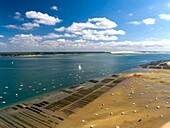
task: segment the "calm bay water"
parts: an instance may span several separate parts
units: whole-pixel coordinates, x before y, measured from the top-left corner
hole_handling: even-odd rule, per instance
[[[124,55],[102,54],[74,54],[70,55],[66,55],[46,56],[35,56],[13,57],[0,57],[0,108],[32,97],[49,92],[63,88],[92,79],[97,77],[106,76],[111,74],[120,73],[125,73],[131,71],[131,69],[138,66],[138,65],[146,63],[155,60],[165,60],[170,59],[170,54],[146,54]],[[78,65],[81,65],[82,70],[78,70]]]

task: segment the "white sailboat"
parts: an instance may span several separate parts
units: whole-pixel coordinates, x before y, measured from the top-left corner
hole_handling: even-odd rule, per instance
[[[81,65],[78,65],[78,69],[81,70],[82,70],[82,69]]]

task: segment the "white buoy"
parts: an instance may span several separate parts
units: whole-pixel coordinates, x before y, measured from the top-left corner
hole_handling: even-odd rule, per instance
[[[145,108],[148,108],[148,105],[145,105]]]
[[[14,64],[14,62],[12,62],[10,63]]]
[[[108,110],[108,108],[105,108],[105,110]]]
[[[94,125],[91,125],[90,128],[94,128]]]
[[[125,113],[126,112],[121,112],[121,115],[124,115]]]
[[[158,109],[160,109],[160,106],[155,107]]]
[[[132,99],[132,97],[129,97],[129,99]]]
[[[133,90],[131,93],[132,94],[134,94]]]
[[[82,120],[81,123],[85,123],[85,120]]]
[[[5,89],[8,89],[8,86],[6,86]]]
[[[96,116],[98,116],[97,112],[95,115]]]
[[[113,115],[113,112],[110,112],[110,115]]]
[[[138,110],[133,110],[133,113],[136,113],[137,111]]]

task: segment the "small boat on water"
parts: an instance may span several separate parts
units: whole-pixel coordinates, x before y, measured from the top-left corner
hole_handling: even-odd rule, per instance
[[[18,98],[18,94],[16,92],[15,97]]]
[[[2,101],[2,104],[6,104],[6,101]]]
[[[82,70],[82,66],[80,65],[78,65],[78,69],[81,70]]]

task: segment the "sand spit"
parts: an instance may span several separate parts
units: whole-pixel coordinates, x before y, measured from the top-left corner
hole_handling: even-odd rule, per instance
[[[170,128],[169,124],[170,118],[170,74],[167,72],[160,72],[155,72],[143,73],[129,74],[115,75],[99,80],[91,80],[78,86],[62,90],[58,92],[54,92],[50,94],[18,104],[19,105],[12,106],[0,111],[0,126],[4,128],[11,128],[15,127],[20,128]]]

